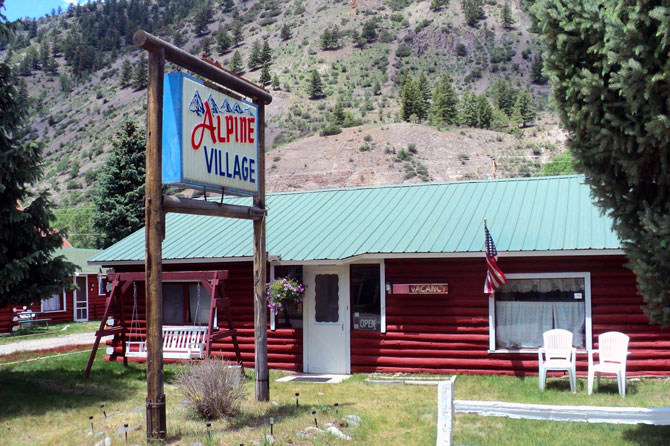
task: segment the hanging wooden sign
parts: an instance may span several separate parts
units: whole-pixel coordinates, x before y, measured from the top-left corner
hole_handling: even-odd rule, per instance
[[[166,74],[164,78],[162,182],[166,184],[187,184],[217,189],[225,188],[226,192],[241,195],[256,195],[258,191],[258,108],[255,104],[234,98],[204,84],[201,80],[180,72]]]
[[[440,295],[444,295],[448,294],[448,283],[436,283],[432,284],[393,284],[393,294],[417,294]]]

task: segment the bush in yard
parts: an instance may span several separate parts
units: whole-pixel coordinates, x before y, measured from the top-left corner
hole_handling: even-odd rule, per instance
[[[240,406],[245,397],[243,377],[238,368],[230,367],[231,363],[217,359],[207,359],[196,363],[185,366],[177,376],[176,383],[180,391],[199,414],[206,419],[215,419],[235,416],[239,411]]]

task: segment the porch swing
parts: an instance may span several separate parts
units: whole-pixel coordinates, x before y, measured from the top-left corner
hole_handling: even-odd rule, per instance
[[[195,314],[192,326],[174,326],[166,325],[162,326],[163,354],[164,359],[204,359],[208,330],[208,326],[198,326],[200,307],[201,285],[198,281],[197,286],[197,300]],[[133,281],[133,309],[128,339],[125,346],[126,356],[133,358],[147,358],[146,340],[133,340],[141,337],[138,318],[137,287]],[[217,329],[217,307],[213,306],[214,316],[213,329]]]
[[[200,359],[211,357],[212,342],[227,337],[231,338],[237,362],[243,368],[239,345],[237,339],[237,331],[233,326],[229,300],[223,291],[223,283],[228,277],[228,270],[206,272],[193,271],[189,272],[163,272],[163,280],[178,282],[197,282],[197,302],[193,325],[163,325],[162,333],[163,358],[183,360]],[[140,330],[136,282],[145,280],[144,273],[115,273],[108,275],[108,281],[112,286],[106,304],[105,310],[85,373],[85,378],[89,375],[101,338],[108,335],[115,335],[113,346],[107,349],[111,361],[121,356],[125,365],[128,358],[147,359],[147,345],[145,336]],[[211,296],[208,324],[204,326],[198,325],[201,289],[205,288]],[[124,307],[122,297],[130,291],[131,283],[133,290],[133,309],[129,328],[125,325]],[[222,310],[228,324],[227,330],[219,330],[217,321],[219,310]],[[112,319],[112,314],[118,315],[118,320]],[[119,344],[122,352],[118,353]]]

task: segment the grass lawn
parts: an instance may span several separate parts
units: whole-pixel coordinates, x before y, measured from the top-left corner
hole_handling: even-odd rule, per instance
[[[434,445],[436,434],[436,386],[383,385],[365,382],[366,375],[357,375],[340,384],[278,383],[273,381],[283,373],[271,371],[270,403],[256,403],[253,399],[253,378],[247,380],[248,397],[239,416],[231,420],[220,420],[212,423],[211,438],[207,434],[204,420],[197,418],[183,402],[183,398],[171,383],[179,366],[169,364],[165,369],[169,444],[187,446],[197,441],[204,445],[251,445],[269,431],[269,417],[275,418],[275,445],[338,445],[351,444],[371,446],[402,445]],[[136,429],[129,433],[128,444],[144,444],[144,413],[146,386],[144,365],[132,364],[126,369],[119,363],[104,362],[100,352],[89,381],[83,380],[82,375],[88,355],[83,352],[66,354],[44,360],[0,366],[0,445],[93,445],[102,438],[91,436],[89,416],[93,415],[94,433],[106,431],[115,444],[126,444],[114,432],[125,423]],[[666,446],[670,440],[670,427],[660,427],[533,421],[463,415],[457,414],[455,423],[454,445],[524,445],[631,445]],[[611,380],[596,394],[588,396],[584,389],[584,380],[580,380],[578,394],[570,394],[567,380],[550,379],[544,393],[538,391],[536,377],[525,378],[462,375],[456,381],[456,399],[480,399],[559,404],[662,406],[669,404],[670,380],[629,381],[629,394],[624,400],[618,396],[615,384]],[[357,414],[364,420],[360,428],[344,427],[344,431],[354,439],[350,442],[326,435],[313,440],[295,434],[314,424],[313,409],[320,427],[337,418],[333,403],[339,403],[338,415]],[[295,392],[300,392],[300,407],[295,406]],[[102,403],[108,417],[103,418]]]
[[[20,331],[7,336],[0,336],[0,345],[27,340],[31,340],[45,338],[58,337],[76,333],[93,332],[99,329],[100,321],[79,322],[65,322],[50,324],[48,330],[41,325],[39,327]]]

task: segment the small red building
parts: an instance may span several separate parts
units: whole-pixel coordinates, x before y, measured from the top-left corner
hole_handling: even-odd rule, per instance
[[[72,248],[69,242],[65,241],[64,247],[55,250],[54,256],[63,256],[69,261],[75,264],[77,269],[71,280],[76,284],[76,289],[71,290],[65,289],[54,295],[45,297],[25,306],[13,306],[0,309],[0,333],[8,333],[19,330],[18,313],[26,311],[37,313],[36,319],[50,319],[49,323],[73,321],[85,321],[102,317],[106,296],[106,290],[99,287],[97,269],[86,262],[88,258],[101,252],[101,250]]]
[[[538,373],[537,352],[544,331],[555,327],[572,330],[578,353],[578,373],[586,373],[586,350],[597,347],[597,335],[613,329],[630,335],[628,375],[670,376],[670,330],[651,324],[641,309],[643,302],[611,224],[594,205],[582,176],[572,176],[372,187],[272,194],[267,197],[267,239],[270,279],[291,274],[306,285],[305,301],[268,318],[268,352],[270,368],[323,373],[384,372],[479,373],[517,374]],[[192,215],[168,214],[163,252],[163,271],[230,271],[224,289],[231,302],[231,310],[245,366],[253,366],[252,222]],[[200,325],[208,322],[199,314],[209,298],[195,282],[164,283],[164,324],[169,325]],[[144,268],[144,230],[140,230],[89,260],[91,264],[121,272],[141,272]],[[499,250],[498,263],[509,281],[490,296],[483,292],[486,269],[484,257],[484,217]],[[136,337],[144,337],[144,283],[136,283],[132,297],[124,300],[125,313],[138,315],[125,324],[134,324]],[[234,359],[232,342],[225,338],[213,343],[213,354]],[[121,349],[119,336],[109,346],[117,354]],[[232,200],[236,204],[249,204],[246,198]]]

